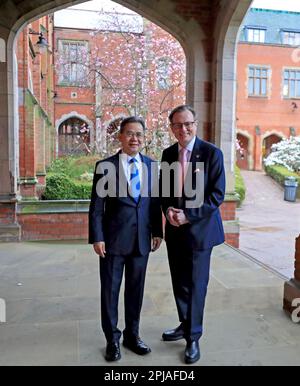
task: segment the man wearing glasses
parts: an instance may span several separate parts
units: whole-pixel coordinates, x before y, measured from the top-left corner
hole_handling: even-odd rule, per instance
[[[181,171],[170,179],[170,194],[167,198],[163,193],[163,187],[166,183],[163,172],[161,172],[161,198],[162,208],[167,220],[165,233],[172,284],[180,323],[178,327],[164,332],[162,336],[164,341],[186,340],[186,347],[184,357],[186,363],[191,364],[199,360],[200,356],[199,340],[203,332],[203,316],[208,283],[209,279],[210,259],[213,246],[224,243],[224,233],[219,208],[224,199],[225,193],[225,176],[222,151],[215,146],[196,137],[197,129],[197,123],[195,117],[195,112],[190,106],[182,105],[174,109],[169,116],[171,129],[178,142],[164,151],[162,158],[162,171],[165,163],[169,166],[177,162]],[[202,184],[196,188],[203,191],[203,202],[191,206],[186,192],[197,186],[196,180],[201,171],[199,165],[202,165],[203,175]],[[180,194],[176,195],[176,187]]]
[[[107,342],[105,357],[107,361],[118,361],[121,357],[119,340],[122,334],[118,327],[118,302],[123,273],[125,268],[125,328],[123,332],[123,345],[138,355],[148,354],[152,350],[139,338],[139,326],[147,264],[150,251],[154,251],[159,248],[162,240],[162,216],[159,197],[151,198],[151,192],[153,181],[158,178],[158,173],[154,176],[153,161],[140,153],[144,143],[145,122],[138,117],[128,117],[121,122],[119,138],[122,150],[115,155],[96,164],[89,216],[89,243],[93,244],[95,252],[100,256],[101,306],[101,316],[102,326]],[[112,193],[104,194],[106,185],[115,185]]]

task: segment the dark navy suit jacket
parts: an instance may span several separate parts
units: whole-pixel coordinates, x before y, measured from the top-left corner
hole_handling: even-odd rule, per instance
[[[192,183],[194,187],[197,176],[196,162],[204,162],[204,200],[203,205],[195,208],[186,208],[187,198],[183,195],[182,205],[180,206],[184,211],[189,223],[178,228],[173,226],[168,221],[166,227],[166,242],[171,242],[176,243],[176,240],[183,238],[189,247],[195,250],[202,250],[211,248],[224,242],[224,232],[221,218],[219,208],[224,199],[225,193],[225,174],[223,160],[223,153],[214,145],[199,139],[197,136],[190,160],[192,171]],[[166,215],[167,208],[172,207],[178,208],[178,198],[174,197],[174,176],[171,180],[171,197],[161,197],[163,211]],[[172,163],[178,161],[178,142],[163,152],[162,162]]]
[[[120,197],[120,181],[126,181],[126,189],[128,192],[128,186],[124,172],[119,162],[121,152],[96,164],[89,215],[89,244],[102,241],[106,242],[106,252],[112,255],[127,255],[134,252],[143,255],[147,255],[151,249],[151,237],[163,237],[162,224],[162,215],[159,197],[151,198],[151,188],[157,179],[157,176],[152,176],[151,164],[156,162],[140,153],[141,159],[148,171],[148,184],[145,185],[145,180],[147,176],[143,174],[143,184],[147,189],[147,197],[141,197],[137,204],[131,196]],[[115,167],[116,173],[116,197],[106,197],[102,198],[98,196],[96,189],[98,181],[107,173],[101,174],[97,173],[103,164],[109,162]]]

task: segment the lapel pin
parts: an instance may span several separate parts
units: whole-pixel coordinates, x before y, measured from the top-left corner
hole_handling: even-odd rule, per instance
[[[196,155],[196,158],[199,159],[200,157],[200,155]]]

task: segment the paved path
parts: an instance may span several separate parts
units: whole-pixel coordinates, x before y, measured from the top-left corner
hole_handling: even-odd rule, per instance
[[[289,278],[293,277],[294,270],[295,238],[300,234],[300,202],[298,199],[296,203],[284,201],[284,190],[275,182],[263,172],[241,171],[245,182],[247,191],[245,200],[241,209],[238,210],[238,216],[240,220],[241,229],[240,240],[240,249],[258,260]]]
[[[0,365],[95,365],[108,366],[104,359],[105,341],[99,326],[99,285],[98,260],[89,245],[73,243],[36,243],[0,244],[0,298],[5,299],[7,308],[7,323],[0,323]],[[205,320],[205,333],[201,342],[202,359],[196,365],[274,365],[299,365],[300,339],[299,324],[294,324],[282,310],[283,280],[274,274],[241,255],[238,251],[225,244],[214,249]],[[171,286],[165,246],[152,255],[149,262],[141,324],[141,337],[152,347],[152,353],[144,357],[138,356],[121,346],[122,360],[112,365],[134,366],[145,365],[179,366],[183,364],[184,341],[172,342],[161,342],[161,334],[163,330],[177,325],[178,321]],[[120,296],[120,328],[124,328],[123,305],[123,296]]]

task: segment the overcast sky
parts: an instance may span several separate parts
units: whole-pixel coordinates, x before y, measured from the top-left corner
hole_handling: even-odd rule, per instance
[[[254,0],[252,6],[258,8],[274,9],[278,10],[282,10],[295,11],[300,12],[300,1],[298,0]]]
[[[295,11],[300,12],[300,0],[254,0],[252,7],[271,9],[284,10]],[[108,6],[111,9],[115,8],[116,9],[124,12],[124,8],[117,4],[109,0],[94,0],[86,3],[82,3],[74,8],[87,9],[98,10],[103,8],[103,6],[106,10]],[[131,11],[127,9],[126,13]]]

